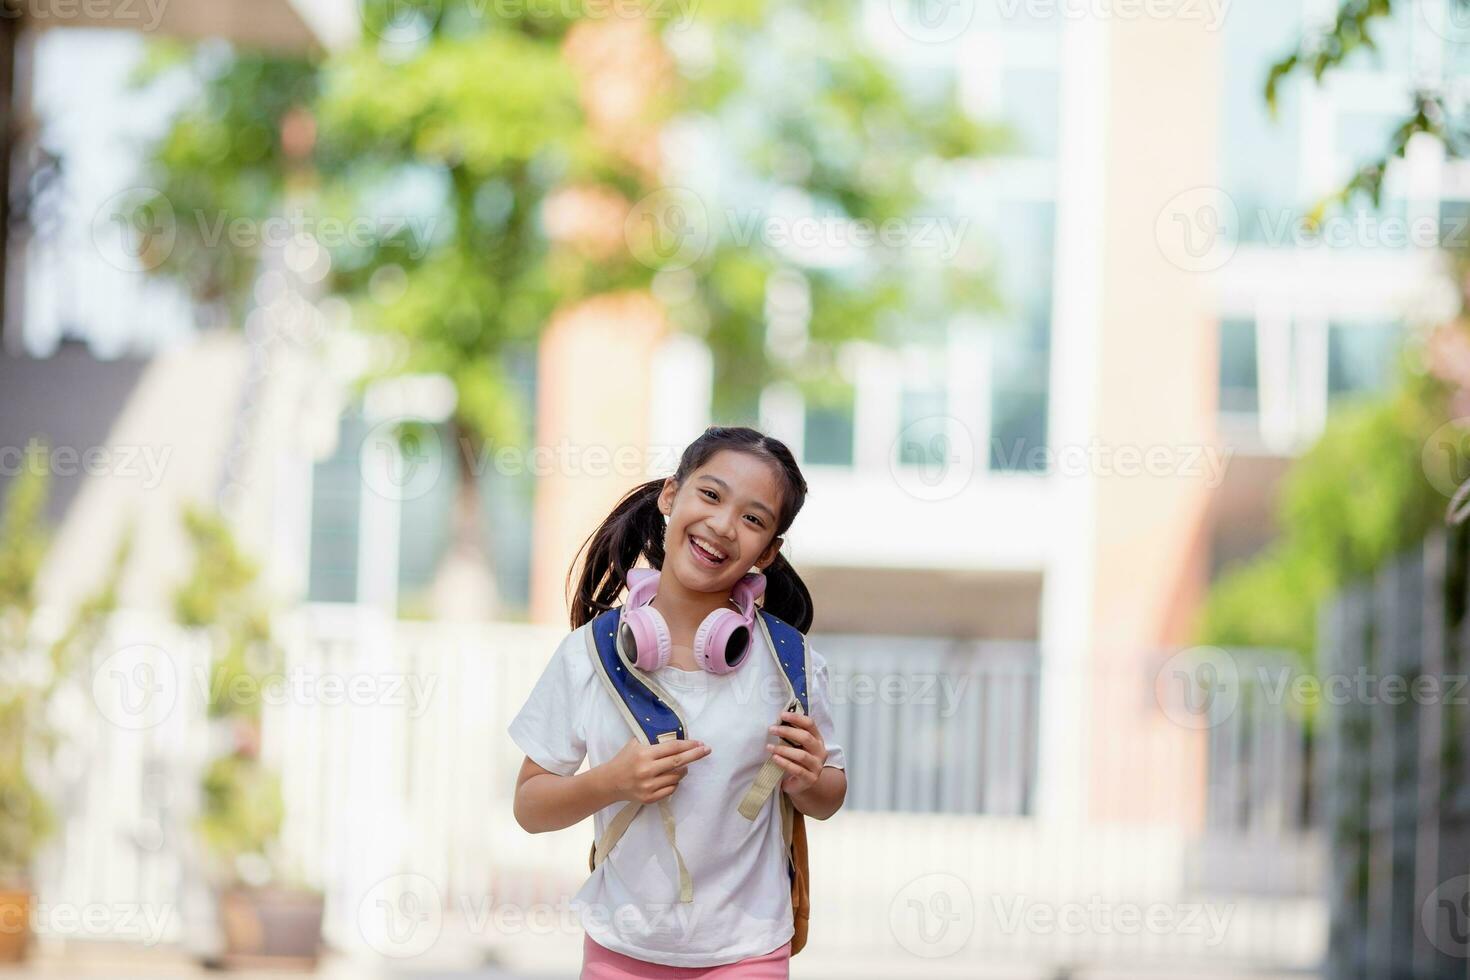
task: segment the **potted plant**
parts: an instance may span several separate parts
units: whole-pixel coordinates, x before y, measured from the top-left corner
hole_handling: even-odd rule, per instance
[[[218,517],[190,508],[183,519],[197,558],[192,574],[174,595],[177,621],[206,635],[210,652],[208,708],[217,754],[206,766],[201,781],[201,810],[196,826],[207,856],[206,873],[216,892],[219,924],[225,942],[220,964],[229,967],[271,966],[313,969],[318,961],[324,895],[289,871],[278,846],[284,810],[279,780],[260,757],[262,688],[269,677],[279,672],[283,654],[272,635],[268,606],[256,589],[257,568],[238,548],[226,523]]]
[[[64,633],[50,646],[40,643],[32,627],[37,603],[35,584],[50,538],[43,518],[48,494],[44,474],[26,467],[11,484],[0,519],[0,963],[25,960],[32,943],[33,864],[42,845],[55,829],[56,816],[41,787],[46,768],[62,735],[47,714],[56,690],[70,676],[77,654],[95,647],[107,617],[116,606],[116,588],[130,552],[131,532],[125,534],[101,589],[82,603]]]

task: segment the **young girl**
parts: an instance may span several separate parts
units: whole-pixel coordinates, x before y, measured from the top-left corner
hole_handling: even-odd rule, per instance
[[[834,741],[825,659],[809,647],[809,716],[783,711],[782,677],[759,626],[750,630],[750,648],[736,669],[718,674],[701,669],[694,656],[696,630],[711,612],[731,605],[733,588],[748,571],[765,575],[764,609],[805,633],[812,623],[812,597],[779,548],[804,501],[807,486],[787,446],[748,427],[710,427],[684,451],[674,476],[644,483],[627,494],[583,546],[586,556],[571,612],[571,629],[507,731],[525,754],[513,803],[517,822],[532,834],[571,827],[593,813],[597,841],[624,805],[645,804],[574,898],[585,934],[582,980],[621,978],[786,978],[794,923],[779,800],[772,795],[752,821],[738,812],[743,796],[769,757],[782,768],[780,789],[805,816],[824,820],[841,807],[846,791],[844,752]],[[667,623],[671,646],[668,663],[650,674],[679,707],[688,737],[648,745],[634,737],[621,708],[596,673],[582,626],[612,608],[640,557],[659,572],[656,593],[648,603]],[[692,881],[693,902],[679,902],[682,882]],[[662,812],[672,809],[675,847]]]

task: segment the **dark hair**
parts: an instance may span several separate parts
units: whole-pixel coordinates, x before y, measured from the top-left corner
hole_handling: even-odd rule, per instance
[[[584,551],[587,556],[570,606],[571,627],[576,629],[609,608],[624,588],[628,570],[635,567],[640,556],[646,556],[654,569],[661,569],[664,559],[664,516],[656,503],[667,478],[660,478],[640,484],[627,493],[580,548],[567,575],[568,586]],[[684,450],[673,479],[681,486],[694,471],[722,449],[744,452],[773,464],[781,476],[783,490],[774,538],[786,533],[803,505],[808,487],[789,448],[780,441],[749,427],[710,426]],[[814,609],[809,591],[786,557],[780,553],[764,570],[767,582],[761,607],[805,633],[811,626]]]

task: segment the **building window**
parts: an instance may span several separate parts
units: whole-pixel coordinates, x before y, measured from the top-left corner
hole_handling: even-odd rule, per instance
[[[1222,175],[1225,189],[1235,205],[1241,222],[1240,241],[1250,243],[1290,244],[1273,238],[1273,221],[1300,213],[1302,194],[1298,191],[1301,168],[1299,137],[1302,126],[1301,80],[1292,77],[1281,85],[1275,119],[1264,104],[1259,87],[1253,84],[1226,84],[1221,86]],[[1302,31],[1302,0],[1274,0],[1270,3],[1242,4],[1225,19],[1222,77],[1232,79],[1264,79],[1269,67]]]
[[[1219,386],[1219,412],[1243,415],[1256,415],[1259,411],[1259,388],[1257,370],[1257,350],[1255,322],[1248,319],[1226,319],[1220,323]]]
[[[1332,322],[1328,330],[1328,396],[1332,400],[1385,390],[1390,383],[1402,333],[1395,323],[1350,323]]]
[[[850,385],[840,400],[824,403],[808,402],[806,406],[803,441],[805,462],[820,465],[852,466],[854,459],[854,405],[855,391]]]
[[[308,594],[308,601],[352,603],[357,599],[358,540],[362,484],[359,466],[359,451],[369,429],[355,405],[344,413],[340,423],[338,445],[331,457],[317,462],[313,469]]]
[[[1051,159],[1056,156],[1058,138],[1059,74],[1055,69],[1033,67],[1012,67],[1004,70],[1002,84],[1003,121],[1013,130],[1020,143],[1015,152],[1019,156]]]
[[[905,390],[902,395],[900,427],[899,462],[906,465],[927,466],[946,466],[952,454],[946,442],[950,434],[947,416],[947,397],[943,390]]]
[[[522,455],[501,456],[495,443],[466,448],[452,425],[444,421],[425,430],[417,440],[403,443],[406,458],[414,468],[427,467],[436,475],[429,484],[412,483],[413,490],[392,502],[397,511],[396,576],[399,615],[412,618],[427,614],[429,592],[452,540],[455,502],[464,461],[477,476],[484,541],[504,616],[513,618],[530,605],[530,555],[535,474]],[[364,440],[384,435],[364,419],[360,405],[354,404],[343,412],[336,451],[314,466],[308,583],[308,601],[353,603],[359,601],[358,570],[360,564],[363,494],[378,492],[365,485],[361,464]],[[503,355],[505,375],[522,405],[535,405],[537,350],[532,344],[507,347]],[[531,446],[534,433],[525,430],[518,434],[521,449]]]

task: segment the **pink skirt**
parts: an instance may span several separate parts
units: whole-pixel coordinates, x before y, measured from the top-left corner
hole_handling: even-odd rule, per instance
[[[790,941],[769,953],[711,967],[680,967],[648,962],[605,948],[584,934],[584,963],[579,980],[789,980]]]

